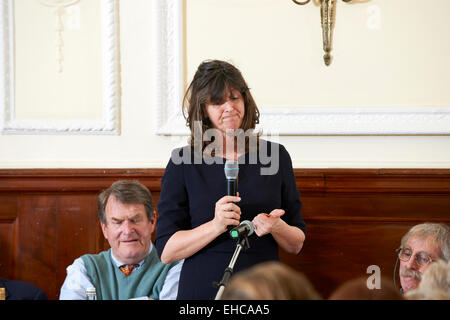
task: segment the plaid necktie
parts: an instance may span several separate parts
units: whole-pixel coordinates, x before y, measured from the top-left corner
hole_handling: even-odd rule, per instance
[[[123,265],[119,267],[120,269],[124,274],[127,278],[130,275],[133,270],[134,269],[140,265],[138,264],[129,264],[127,265]]]

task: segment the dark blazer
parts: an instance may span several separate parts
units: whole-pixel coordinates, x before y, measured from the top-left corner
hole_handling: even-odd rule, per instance
[[[42,290],[35,286],[29,283],[22,281],[3,279],[0,278],[0,288],[5,288],[5,294],[6,300],[47,300],[46,294]]]

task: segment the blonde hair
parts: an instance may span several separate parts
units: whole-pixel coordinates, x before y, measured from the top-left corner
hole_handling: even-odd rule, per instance
[[[405,298],[408,300],[450,300],[450,297],[443,291],[439,289],[416,289],[414,290],[409,291],[405,294]]]
[[[240,272],[233,276],[223,292],[222,300],[318,300],[323,299],[315,289],[305,275],[279,262],[265,262]]]
[[[438,260],[438,261],[430,264],[423,274],[422,279],[417,289],[437,289],[441,290],[450,296],[450,265],[442,260]]]
[[[409,300],[450,300],[450,264],[442,260],[439,260],[430,264],[423,274],[421,281],[418,287],[414,290],[407,292],[404,296]]]

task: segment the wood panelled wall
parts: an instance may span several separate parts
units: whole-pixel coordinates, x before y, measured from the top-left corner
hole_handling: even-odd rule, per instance
[[[294,169],[303,204],[302,212],[307,224],[307,237],[302,252],[296,256],[281,252],[281,260],[306,274],[325,298],[340,284],[346,280],[360,276],[370,276],[366,272],[368,265],[379,265],[383,277],[391,278],[396,258],[394,250],[398,247],[401,238],[411,226],[425,221],[450,223],[450,169],[391,169],[387,170],[365,169]],[[76,258],[86,253],[96,253],[108,248],[97,221],[96,197],[98,193],[120,179],[137,179],[151,189],[155,204],[159,198],[163,169],[117,169],[111,170],[89,169],[38,169],[34,170],[0,170],[0,277],[28,281],[42,288],[50,299],[56,299],[66,274],[65,268]]]

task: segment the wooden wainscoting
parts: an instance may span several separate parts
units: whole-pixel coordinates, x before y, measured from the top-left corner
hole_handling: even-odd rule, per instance
[[[307,224],[307,238],[301,253],[296,256],[281,252],[280,256],[282,261],[305,273],[325,299],[341,282],[360,276],[369,276],[366,269],[373,264],[381,267],[381,275],[391,279],[396,258],[395,251],[401,238],[411,226],[425,221],[450,223],[450,169],[294,169],[303,204],[302,212]],[[57,299],[60,288],[66,276],[65,268],[76,258],[86,253],[96,253],[108,248],[108,244],[103,238],[97,219],[96,197],[98,193],[120,179],[137,179],[150,188],[155,204],[159,198],[163,169],[37,169],[33,170],[0,170],[0,277],[28,281],[42,288],[50,299]]]

